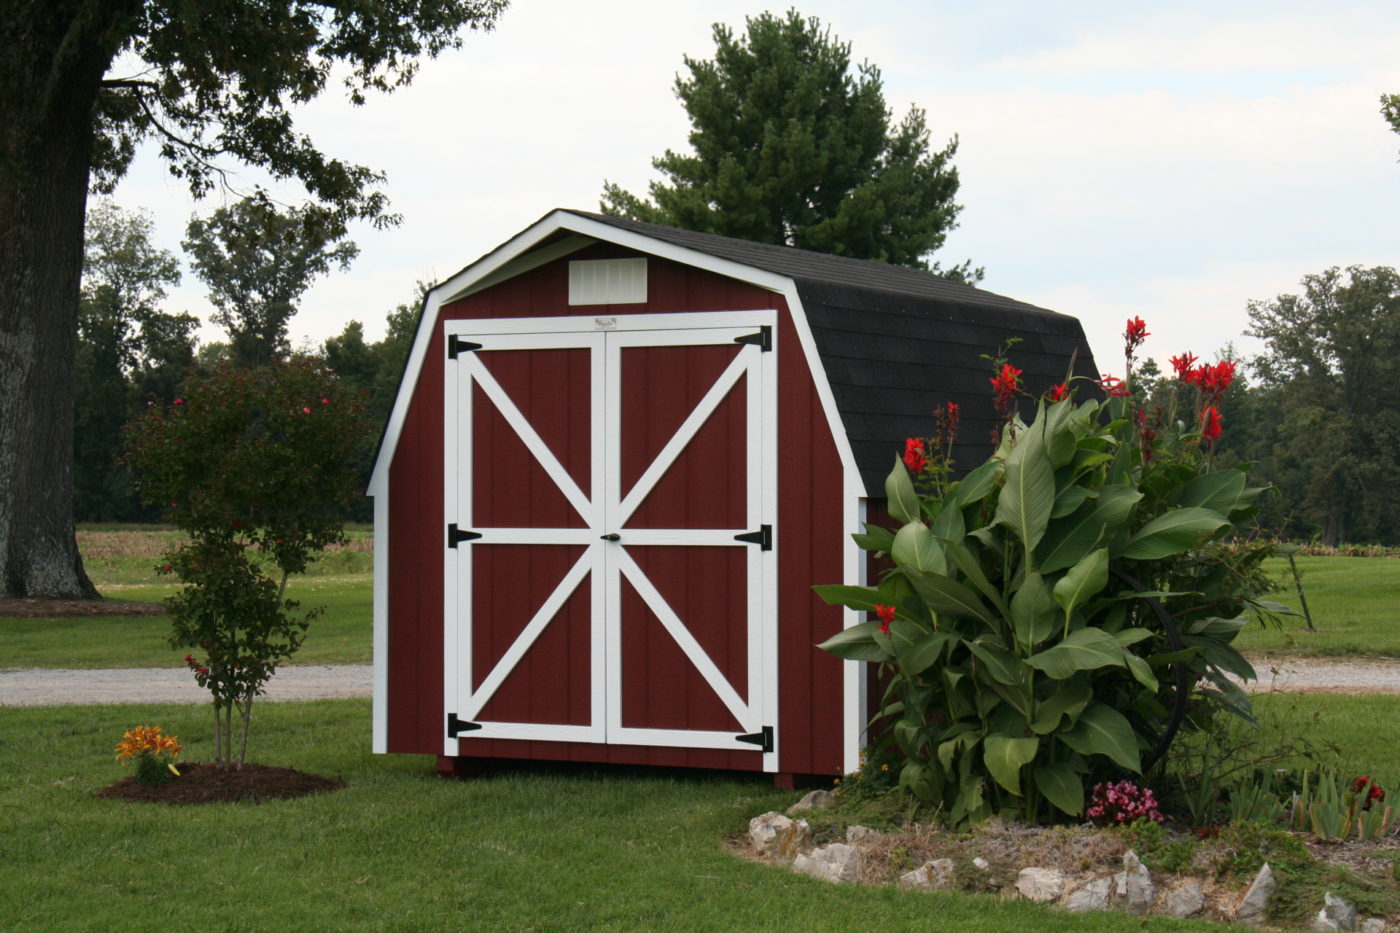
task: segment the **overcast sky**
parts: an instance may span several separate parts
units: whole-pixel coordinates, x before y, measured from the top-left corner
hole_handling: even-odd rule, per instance
[[[1080,317],[1102,369],[1119,373],[1123,321],[1140,314],[1154,335],[1146,349],[1160,359],[1187,349],[1208,357],[1231,341],[1248,354],[1246,302],[1296,290],[1301,276],[1335,265],[1400,265],[1400,140],[1379,117],[1379,94],[1400,91],[1400,5],[1388,3],[1221,2],[906,2],[811,0],[800,7],[853,45],[853,57],[879,66],[894,120],[914,105],[925,109],[935,149],[957,134],[962,223],[935,258],[984,265],[987,289]],[[558,206],[596,210],[604,178],[640,193],[654,176],[649,159],[666,148],[684,149],[689,125],[672,89],[684,55],[711,57],[711,24],[720,20],[742,30],[744,18],[764,10],[752,0],[687,4],[637,0],[515,0],[494,32],[468,35],[462,49],[425,64],[413,86],[354,109],[333,91],[300,113],[301,126],[332,155],[383,170],[402,226],[382,233],[363,226],[352,235],[363,251],[351,270],[320,281],[290,324],[294,339],[318,342],[360,319],[370,340],[382,336],[385,313],[411,296],[415,281],[445,278]],[[176,252],[189,214],[218,206],[218,194],[196,205],[148,151],[115,193],[118,204],[153,211],[159,245]],[[202,286],[189,274],[168,307],[208,316]],[[202,339],[219,339],[220,331],[206,325]]]

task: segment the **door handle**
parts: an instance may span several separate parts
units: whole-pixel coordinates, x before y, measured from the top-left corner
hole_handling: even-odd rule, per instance
[[[612,541],[620,541],[620,534],[616,533],[611,533],[609,534],[605,534],[601,536],[601,540]]]

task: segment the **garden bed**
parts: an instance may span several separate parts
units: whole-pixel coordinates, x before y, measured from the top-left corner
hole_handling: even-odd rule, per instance
[[[161,784],[146,784],[138,782],[134,776],[128,776],[97,792],[95,796],[108,799],[186,805],[232,802],[260,802],[277,799],[287,799],[337,790],[346,786],[344,781],[307,773],[288,767],[274,767],[248,762],[241,769],[219,768],[211,763],[195,763],[179,764],[180,776]]]

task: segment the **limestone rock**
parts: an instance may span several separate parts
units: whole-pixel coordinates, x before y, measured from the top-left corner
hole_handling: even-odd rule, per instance
[[[1326,891],[1324,899],[1324,906],[1314,919],[1310,929],[1324,933],[1332,933],[1332,931],[1355,931],[1357,923],[1357,911],[1356,906]]]
[[[1142,914],[1147,912],[1155,898],[1155,888],[1148,870],[1141,862],[1136,853],[1130,850],[1123,857],[1123,870],[1114,876],[1115,890],[1118,900],[1122,901],[1124,909],[1133,914]]]
[[[829,808],[834,803],[835,795],[830,791],[822,789],[810,791],[797,802],[785,810],[788,815],[807,810]]]
[[[857,824],[858,825],[851,825],[847,827],[846,838],[847,843],[854,845],[875,840],[881,837],[881,833],[877,831]]]
[[[1063,903],[1064,908],[1071,912],[1084,912],[1108,910],[1114,880],[1110,876],[1092,880],[1071,892],[1065,899]]]
[[[1385,933],[1389,928],[1383,919],[1375,918],[1367,918],[1361,920],[1358,927],[1359,933]]]
[[[1166,897],[1162,909],[1165,914],[1178,918],[1185,918],[1195,916],[1204,909],[1206,901],[1200,885],[1193,881],[1180,885],[1169,892]]]
[[[985,859],[979,856],[974,858],[972,861],[972,865],[978,870],[982,872],[986,872],[990,871],[991,867],[990,863]]]
[[[1019,872],[1016,884],[1018,891],[1026,898],[1037,903],[1046,903],[1056,901],[1063,893],[1067,879],[1062,871],[1035,867],[1026,867]]]
[[[797,873],[832,882],[854,882],[857,878],[860,852],[856,847],[842,843],[832,843],[807,853],[798,854],[792,865],[792,870]]]
[[[782,861],[790,861],[811,843],[812,832],[805,820],[794,820],[775,811],[770,811],[750,820],[749,835],[755,852],[759,855],[778,859]]]
[[[1233,920],[1241,924],[1258,925],[1264,921],[1268,903],[1276,887],[1276,883],[1270,866],[1266,862],[1255,877],[1235,908]]]
[[[904,874],[900,877],[899,882],[903,886],[929,890],[951,886],[955,879],[955,866],[952,860],[947,857],[928,861],[918,868]]]

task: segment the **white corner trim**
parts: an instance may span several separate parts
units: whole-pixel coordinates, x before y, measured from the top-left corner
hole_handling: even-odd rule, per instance
[[[860,764],[860,753],[867,743],[866,730],[869,721],[868,698],[869,663],[845,660],[842,664],[843,677],[843,773],[850,773],[858,769]],[[864,551],[850,537],[850,533],[864,531],[863,525],[866,520],[868,500],[848,495],[844,501],[843,522],[846,532],[843,555],[844,579],[847,583],[862,586],[867,585],[867,562]],[[842,608],[843,628],[849,628],[863,621],[864,613],[847,608]]]
[[[389,494],[388,478],[389,470],[428,349],[432,339],[441,303],[439,289],[433,289],[425,296],[417,331],[385,430],[368,485],[368,495],[387,501]]]
[[[373,630],[372,667],[373,681],[372,716],[372,752],[378,754],[388,753],[387,711],[388,707],[388,598],[389,520],[388,493],[374,497],[373,507],[374,527],[373,555],[374,563],[372,608]]]

